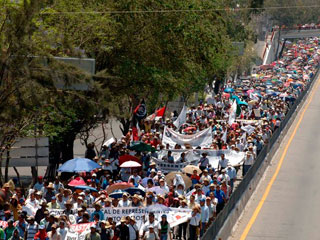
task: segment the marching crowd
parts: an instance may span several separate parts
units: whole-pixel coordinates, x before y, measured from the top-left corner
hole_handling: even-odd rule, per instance
[[[1,194],[0,227],[0,240],[19,239],[66,240],[73,224],[91,223],[90,230],[85,236],[85,240],[122,240],[153,239],[157,240],[188,239],[193,240],[201,237],[231,196],[238,175],[239,166],[232,166],[224,154],[220,156],[218,168],[212,167],[205,152],[201,156],[192,174],[184,174],[191,180],[191,186],[187,186],[182,178],[177,177],[174,181],[166,179],[166,174],[151,158],[157,158],[157,151],[163,149],[171,150],[171,146],[162,144],[162,137],[164,126],[172,128],[182,134],[193,134],[211,126],[213,137],[212,144],[206,149],[215,150],[228,149],[246,153],[242,163],[242,174],[245,175],[254,162],[256,157],[270,138],[272,134],[280,125],[291,105],[311,79],[316,72],[319,60],[319,43],[317,38],[288,43],[281,59],[272,64],[255,69],[254,73],[243,81],[228,82],[221,93],[210,98],[196,106],[192,106],[188,110],[185,123],[177,128],[174,122],[180,115],[175,111],[171,117],[154,120],[141,120],[138,140],[152,146],[155,151],[134,152],[128,148],[132,142],[133,129],[130,129],[127,135],[103,147],[97,155],[93,144],[89,144],[85,156],[101,165],[101,169],[88,173],[77,174],[67,181],[61,181],[59,177],[50,182],[40,176],[33,187],[27,191],[14,185],[12,181],[4,184]],[[134,215],[124,216],[116,223],[113,216],[105,213],[103,209],[120,207],[149,207],[155,205],[171,208],[192,209],[188,220],[171,228],[168,215],[164,214],[157,218],[154,212],[149,211],[144,220],[142,226],[138,226]],[[127,183],[142,191],[130,193],[121,190],[119,197],[114,195],[109,190],[124,182],[121,178],[123,169],[119,168],[119,158],[126,154],[133,154],[141,161],[142,167],[131,170]],[[82,180],[91,188],[78,189],[68,186],[70,180]],[[235,100],[237,104],[237,120],[230,123],[231,107]],[[179,159],[175,160],[168,151],[165,162],[186,161],[182,152]],[[176,144],[173,149],[186,149],[191,147]],[[156,186],[159,192],[152,191]]]

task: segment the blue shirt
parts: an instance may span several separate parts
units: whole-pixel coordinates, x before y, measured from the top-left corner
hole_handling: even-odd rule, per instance
[[[224,202],[224,198],[226,198],[226,197],[223,191],[219,190],[220,191],[215,190],[214,193],[215,197],[218,199],[218,203],[223,203]]]
[[[99,220],[101,220],[99,221],[104,220],[104,214],[101,210],[97,211],[96,210],[92,213],[91,217],[91,221],[95,220],[94,219],[94,215],[97,214],[99,215]]]

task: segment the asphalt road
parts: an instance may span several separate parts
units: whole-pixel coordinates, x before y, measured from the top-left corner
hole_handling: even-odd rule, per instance
[[[315,93],[304,115],[297,131],[289,147],[280,170],[263,205],[248,234],[246,240],[286,239],[295,240],[307,240],[320,239],[319,231],[320,213],[320,191],[319,187],[320,179],[320,130],[319,126],[320,112],[320,89],[315,83],[314,88]],[[274,159],[273,164],[264,177],[261,184],[257,188],[256,193],[252,196],[253,200],[246,209],[230,239],[240,239],[245,229],[248,229],[248,224],[252,218],[259,203],[273,174],[284,149],[288,143],[288,139],[291,135],[303,110],[303,107],[294,123]],[[309,96],[306,102],[311,98]]]

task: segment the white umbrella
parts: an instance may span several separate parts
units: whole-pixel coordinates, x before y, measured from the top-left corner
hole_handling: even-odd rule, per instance
[[[137,162],[133,161],[127,161],[120,165],[121,168],[128,168],[141,167],[141,164]]]

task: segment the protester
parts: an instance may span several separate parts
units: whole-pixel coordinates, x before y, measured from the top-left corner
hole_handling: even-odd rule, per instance
[[[8,224],[2,234],[0,229],[0,239],[44,239],[61,240],[72,239],[72,234],[88,233],[81,239],[124,239],[128,240],[149,239],[196,239],[204,234],[209,225],[224,208],[241,178],[246,175],[274,133],[278,131],[287,113],[294,102],[301,94],[316,72],[320,58],[320,50],[318,37],[294,42],[287,42],[281,58],[269,65],[259,66],[246,80],[240,81],[227,80],[219,93],[195,106],[184,107],[180,114],[176,112],[171,118],[168,114],[156,119],[140,119],[126,135],[103,146],[101,152],[96,152],[94,143],[89,143],[85,156],[100,164],[101,168],[87,173],[77,173],[69,179],[64,179],[63,174],[50,180],[39,176],[34,186],[24,194],[23,189],[15,187],[12,181],[2,185],[3,203],[0,212],[0,219]],[[132,159],[142,167],[121,168],[124,159]],[[70,186],[69,182],[74,179],[83,181],[81,187]],[[173,221],[175,213],[185,220],[178,223]],[[140,149],[134,147],[133,139],[137,139]],[[190,143],[189,139],[195,139],[200,142]],[[197,138],[198,134],[204,134],[202,138]],[[205,144],[198,139],[207,140]]]

